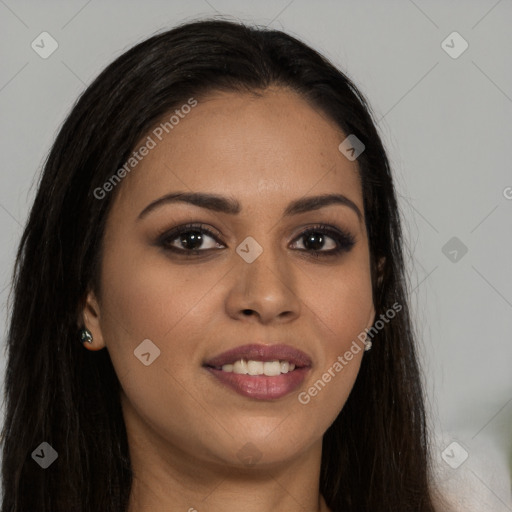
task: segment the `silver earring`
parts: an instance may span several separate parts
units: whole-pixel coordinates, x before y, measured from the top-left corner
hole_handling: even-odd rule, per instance
[[[81,343],[82,342],[88,342],[90,345],[93,341],[93,338],[92,333],[86,328],[82,328],[79,333]]]
[[[367,351],[369,351],[372,347],[372,342],[367,339],[369,338],[366,338],[364,342],[365,346],[364,350]]]

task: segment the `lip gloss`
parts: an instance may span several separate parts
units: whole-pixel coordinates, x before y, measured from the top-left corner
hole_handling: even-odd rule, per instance
[[[243,396],[260,400],[271,400],[280,398],[289,394],[299,387],[304,380],[310,368],[308,367],[296,368],[292,371],[275,376],[238,374],[231,372],[227,372],[211,367],[205,368],[222,384],[232,389],[236,392]]]

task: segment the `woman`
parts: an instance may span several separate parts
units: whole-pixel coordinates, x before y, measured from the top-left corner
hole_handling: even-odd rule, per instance
[[[434,511],[423,398],[406,291],[400,220],[388,161],[365,100],[351,81],[315,51],[285,33],[209,19],[186,24],[137,44],[105,69],[80,98],[61,129],[49,156],[18,252],[8,350],[3,465],[3,512],[50,511],[236,510],[240,511]]]

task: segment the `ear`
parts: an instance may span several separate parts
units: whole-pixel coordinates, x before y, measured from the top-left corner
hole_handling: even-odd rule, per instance
[[[87,342],[83,342],[83,346],[87,349],[93,351],[97,351],[103,349],[106,345],[103,337],[100,320],[101,320],[99,301],[97,299],[93,291],[89,291],[85,300],[85,303],[82,310],[82,318],[83,320],[82,325],[91,332],[93,339],[91,343]]]

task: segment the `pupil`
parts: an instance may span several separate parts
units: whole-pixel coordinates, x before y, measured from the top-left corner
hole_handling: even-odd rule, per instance
[[[308,235],[307,234],[305,245],[307,249],[316,250],[320,249],[323,244],[323,235],[321,234],[316,233],[312,233]]]
[[[197,231],[191,231],[181,236],[180,241],[184,247],[190,250],[193,250],[200,246],[202,242],[202,234]],[[188,242],[191,241],[191,243]]]

